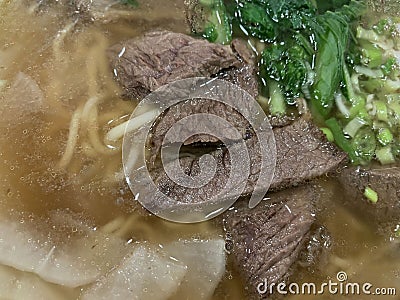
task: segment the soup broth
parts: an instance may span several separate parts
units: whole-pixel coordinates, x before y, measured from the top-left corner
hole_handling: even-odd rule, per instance
[[[137,9],[144,17],[140,19],[124,20],[103,24],[99,22],[84,22],[68,8],[67,1],[56,1],[47,5],[32,1],[0,1],[0,79],[2,83],[0,93],[6,104],[1,106],[0,165],[0,202],[2,218],[19,218],[20,222],[40,220],[51,224],[50,215],[55,212],[69,212],[77,215],[95,228],[104,228],[118,222],[122,224],[118,235],[127,241],[146,241],[151,244],[160,245],[179,239],[224,237],[223,228],[217,220],[191,225],[176,224],[164,221],[148,213],[137,202],[124,181],[121,158],[121,141],[108,145],[104,143],[104,136],[112,128],[128,120],[137,102],[124,100],[120,88],[113,78],[105,50],[116,42],[138,36],[151,29],[166,29],[178,32],[188,33],[184,12],[183,1],[140,1]],[[345,271],[353,282],[370,282],[375,286],[400,288],[400,254],[397,242],[390,232],[396,224],[389,224],[384,235],[378,233],[378,229],[361,213],[357,214],[343,204],[341,188],[334,179],[324,178],[314,183],[320,192],[318,223],[324,225],[330,233],[332,246],[327,265],[321,268],[317,265],[297,269],[289,281],[321,283],[335,277],[339,271]],[[212,299],[247,299],[248,292],[238,271],[234,269],[229,253],[227,270]],[[39,86],[38,96],[42,101],[33,112],[28,109],[32,103],[32,90],[37,91],[36,86],[22,87],[15,82],[19,75],[28,77]],[[64,297],[76,298],[81,289],[70,289],[54,285]],[[59,232],[59,240],[68,239],[69,232]],[[333,295],[318,295],[318,299],[341,298]],[[310,299],[309,295],[287,297],[291,299]],[[81,123],[73,120],[77,115],[83,116]],[[375,299],[365,295],[354,299]],[[192,295],[187,295],[187,299],[194,299]]]

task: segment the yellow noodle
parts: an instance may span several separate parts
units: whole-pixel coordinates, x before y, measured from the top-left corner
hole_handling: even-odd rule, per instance
[[[126,122],[123,123],[111,129],[107,134],[105,138],[106,143],[107,142],[113,142],[117,141],[123,137],[125,133],[125,132],[129,133],[138,129],[147,123],[153,120],[159,115],[159,111],[157,110],[152,110],[135,117]]]
[[[102,112],[98,119],[100,124],[106,125],[107,124],[112,124],[117,123],[119,124],[129,119],[130,116],[131,115],[126,112],[120,109],[113,109],[111,110]]]
[[[119,153],[119,151],[115,151],[118,149],[107,148],[102,142],[99,136],[98,129],[98,125],[97,121],[98,115],[98,111],[96,106],[93,106],[89,114],[88,119],[87,132],[89,140],[94,150],[101,154],[108,155],[115,155]]]
[[[99,87],[97,81],[97,68],[95,56],[93,56],[92,50],[87,61],[87,75],[88,93],[90,97],[94,97],[93,96],[98,94],[99,90]]]
[[[77,23],[78,21],[78,19],[76,19],[76,20],[68,24],[61,30],[59,32],[53,42],[53,46],[54,58],[55,56],[57,62],[61,62],[62,60],[63,55],[62,54],[61,46],[64,41],[64,40],[68,33],[70,33]]]
[[[78,139],[78,134],[80,125],[80,121],[82,113],[82,108],[78,108],[74,113],[71,119],[69,131],[69,134],[65,151],[60,161],[59,162],[57,167],[61,169],[65,169],[68,165],[72,159],[77,143]]]

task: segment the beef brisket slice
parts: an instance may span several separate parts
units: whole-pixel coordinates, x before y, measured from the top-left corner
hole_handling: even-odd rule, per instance
[[[289,125],[279,128],[274,128],[275,142],[276,140],[277,160],[274,178],[271,187],[272,190],[277,190],[303,182],[328,173],[336,169],[342,162],[346,161],[347,157],[345,153],[328,141],[322,131],[310,121],[304,118],[301,118]]]
[[[257,83],[254,64],[248,66],[246,62],[251,56],[249,50],[240,45],[240,42],[235,42],[237,51],[233,51],[231,47],[211,43],[203,39],[197,39],[184,34],[165,31],[155,31],[147,33],[143,36],[120,43],[111,47],[108,52],[112,67],[117,79],[124,89],[126,96],[141,99],[151,92],[164,85],[180,79],[195,77],[221,77],[240,85],[254,96],[257,95]]]
[[[153,163],[163,144],[165,135],[172,127],[179,132],[179,136],[184,136],[188,135],[192,132],[213,132],[219,137],[206,134],[197,134],[184,141],[184,145],[196,144],[213,143],[221,144],[220,138],[224,138],[228,140],[234,140],[235,132],[239,132],[243,140],[248,139],[255,134],[249,122],[236,110],[232,107],[221,102],[205,99],[196,99],[182,102],[169,108],[155,123],[152,127],[152,133],[149,145],[150,151],[150,162]],[[216,124],[212,121],[215,115],[227,121],[230,125],[226,127],[217,129],[222,134],[217,134]],[[198,122],[194,121],[190,125],[180,124],[177,122],[187,116],[193,116],[194,120],[198,117]]]
[[[346,203],[357,208],[357,210],[370,216],[376,221],[380,222],[400,219],[400,167],[388,167],[373,169],[365,169],[354,167],[343,169],[339,176],[339,180],[345,192],[345,199]],[[372,188],[378,195],[378,201],[375,205],[363,196],[366,187]]]
[[[266,280],[268,285],[284,281],[290,274],[291,267],[298,258],[301,249],[308,236],[310,228],[314,221],[313,206],[313,191],[306,186],[270,195],[271,200],[264,201],[258,206],[251,210],[245,207],[237,209],[230,209],[224,216],[224,222],[226,231],[233,243],[232,253],[235,265],[242,275],[252,294],[257,294],[257,286]]]
[[[301,117],[290,125],[280,128],[275,128],[274,131],[277,150],[277,162],[270,190],[280,190],[290,186],[294,186],[335,170],[346,158],[346,154],[327,141],[322,132],[309,121]],[[207,184],[199,189],[188,188],[179,186],[170,179],[161,167],[153,168],[151,173],[154,181],[164,193],[177,200],[184,202],[203,202],[219,192],[229,177],[231,166],[229,152],[229,148],[223,147],[209,153],[217,163],[216,176]],[[251,128],[249,138],[244,140],[246,146],[248,150],[250,161],[250,174],[248,178],[242,178],[247,184],[242,194],[243,196],[251,194],[256,186],[261,166],[261,153],[257,139]],[[180,157],[180,164],[185,171],[187,175],[193,176],[200,172],[199,157],[194,156]],[[238,147],[236,143],[229,147]]]

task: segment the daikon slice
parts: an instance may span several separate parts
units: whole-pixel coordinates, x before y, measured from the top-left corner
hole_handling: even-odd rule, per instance
[[[225,272],[226,255],[225,252],[225,243],[223,239],[213,239],[211,240],[181,240],[172,243],[164,247],[164,249],[168,254],[185,264],[189,268],[177,292],[172,299],[197,299],[210,299]]]
[[[22,272],[10,267],[0,265],[0,299],[24,300],[28,299],[43,300],[54,299],[61,300],[76,299],[78,293],[72,289],[61,287],[44,281],[34,274],[27,272]]]
[[[15,215],[12,219],[0,218],[0,264],[10,266],[21,271],[28,271],[36,274],[46,281],[73,288],[91,283],[110,269],[121,260],[128,251],[123,240],[100,233],[83,225],[80,227],[75,224],[57,224],[36,219],[21,218]]]
[[[115,299],[113,300],[123,299],[158,300],[167,299],[176,292],[180,284],[186,273],[186,266],[175,260],[145,246],[138,246],[133,253],[122,262],[120,266],[115,269],[97,282],[82,295],[82,300],[103,300]]]

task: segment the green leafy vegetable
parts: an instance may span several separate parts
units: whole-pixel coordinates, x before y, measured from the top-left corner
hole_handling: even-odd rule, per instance
[[[247,31],[248,35],[259,38],[260,40],[264,40],[273,41],[277,35],[277,31],[276,24],[267,14],[265,9],[260,5],[255,3],[245,2],[238,7],[238,14],[240,22],[243,28]]]
[[[365,165],[369,163],[373,158],[375,153],[376,147],[376,140],[375,135],[371,128],[365,127],[359,131],[351,141],[352,148],[353,148],[357,157],[357,163]]]
[[[279,86],[286,99],[289,104],[294,104],[294,99],[300,96],[309,76],[311,69],[309,62],[312,58],[301,45],[293,39],[286,43],[274,44],[268,47],[263,51],[260,66],[262,77],[278,81]]]
[[[316,79],[312,89],[312,103],[315,108],[314,111],[320,114],[324,117],[328,117],[332,110],[334,102],[334,95],[342,80],[345,63],[345,53],[348,47],[350,32],[349,22],[353,21],[357,18],[361,16],[365,8],[362,1],[352,1],[334,12],[329,11],[318,17],[318,23],[322,26],[323,30],[318,27],[316,31],[318,51],[316,57]]]
[[[390,163],[400,158],[400,49],[400,33],[397,25],[400,21],[395,17],[385,18],[369,26],[354,25],[366,11],[366,0],[227,0],[225,8],[223,0],[191,0],[199,2],[203,15],[202,30],[196,31],[211,41],[228,44],[233,34],[239,36],[245,35],[263,42],[267,42],[259,55],[259,74],[263,84],[260,100],[273,116],[286,114],[290,106],[295,104],[299,97],[308,100],[314,119],[322,128],[328,139],[334,142],[347,153],[354,164],[368,164],[373,158],[384,164]]]

